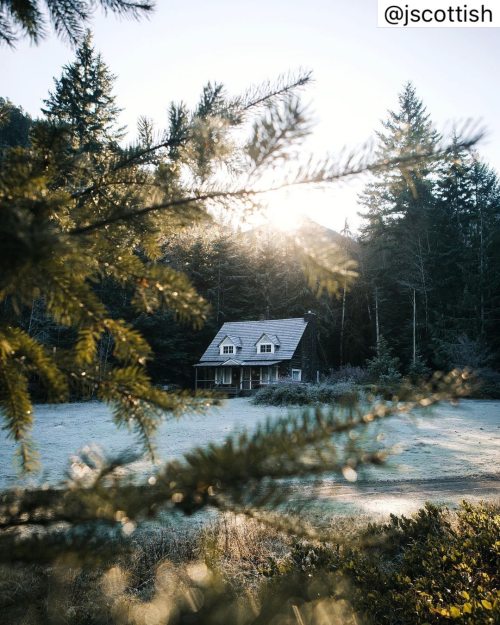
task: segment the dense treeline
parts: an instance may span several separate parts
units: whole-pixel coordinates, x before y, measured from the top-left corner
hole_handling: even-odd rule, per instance
[[[424,166],[418,171],[394,171],[378,175],[366,188],[361,200],[366,218],[361,237],[362,263],[361,268],[375,322],[375,335],[385,337],[406,366],[417,368],[424,363],[434,368],[465,366],[480,368],[500,365],[498,320],[500,312],[500,269],[498,247],[500,232],[500,187],[497,175],[475,154],[456,148],[442,162]],[[400,96],[398,110],[391,113],[378,135],[380,157],[390,157],[395,150],[425,148],[440,140],[424,107],[411,84],[407,84]]]
[[[500,187],[496,173],[458,140],[444,161],[424,161],[420,167],[394,168],[373,175],[359,201],[365,218],[360,235],[351,235],[347,224],[340,235],[306,220],[301,228],[314,237],[324,237],[357,261],[359,278],[354,284],[339,284],[335,298],[314,288],[296,254],[296,248],[282,232],[263,226],[247,230],[215,223],[165,230],[160,246],[160,264],[186,274],[198,294],[209,304],[204,326],[195,330],[180,323],[172,311],[147,310],[138,314],[132,290],[111,275],[93,285],[113,318],[126,320],[148,340],[154,355],[147,365],[153,382],[191,386],[193,366],[218,328],[224,321],[301,316],[309,308],[318,314],[320,360],[324,372],[345,364],[362,365],[376,353],[382,336],[398,360],[401,373],[466,366],[488,370],[500,367]],[[7,99],[1,99],[0,150],[29,146],[31,140],[40,141],[40,123],[61,124],[74,128],[73,151],[87,154],[97,170],[104,168],[108,151],[118,153],[123,130],[116,126],[119,112],[111,92],[113,77],[87,38],[77,52],[77,62],[67,67],[46,101],[42,121],[33,120]],[[377,158],[383,162],[402,155],[435,150],[440,138],[411,83],[400,94],[399,109],[390,112],[377,137]],[[22,326],[29,334],[51,348],[67,348],[75,342],[75,332],[57,323],[47,314],[43,299],[35,299],[22,312]],[[105,330],[98,343],[99,370],[104,374],[112,358],[113,336]],[[147,151],[153,144],[154,132],[148,119],[139,123],[140,144]],[[170,110],[172,133],[182,135],[182,119],[188,113],[182,108]],[[160,162],[153,159],[146,163],[159,177],[167,175]],[[96,98],[85,101],[85,90],[92,84]],[[4,305],[3,316],[13,313]],[[205,156],[199,153],[201,170]]]

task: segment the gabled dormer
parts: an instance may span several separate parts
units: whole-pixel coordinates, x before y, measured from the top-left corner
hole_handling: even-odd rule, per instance
[[[256,347],[256,353],[261,354],[272,353],[274,354],[279,348],[280,342],[277,336],[275,335],[264,333],[258,340],[255,345]]]
[[[241,347],[242,346],[241,339],[238,337],[226,335],[223,340],[219,344],[219,355],[224,356],[232,355],[236,354]]]

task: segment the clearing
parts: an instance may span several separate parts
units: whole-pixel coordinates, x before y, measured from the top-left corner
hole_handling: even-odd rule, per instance
[[[498,464],[500,457],[500,401],[463,400],[457,408],[446,404],[415,415],[392,418],[380,424],[371,425],[366,433],[366,446],[378,435],[384,445],[393,449],[394,453],[385,467],[368,469],[359,475],[358,483],[350,484],[335,476],[328,476],[307,486],[307,492],[313,486],[318,502],[341,514],[360,513],[370,515],[411,512],[428,500],[453,505],[465,498],[472,501],[498,498],[500,494],[500,476]],[[30,478],[29,483],[36,485],[46,482],[54,483],[63,480],[69,457],[86,445],[99,445],[110,453],[137,446],[134,435],[124,429],[118,430],[112,421],[110,409],[99,401],[56,405],[37,405],[35,409],[35,424],[33,434],[41,459],[43,472],[35,478]],[[231,433],[254,429],[256,424],[268,418],[287,414],[289,409],[252,405],[246,397],[227,400],[222,406],[210,408],[206,414],[188,414],[178,420],[169,419],[161,425],[157,439],[159,454],[164,461],[179,456],[196,446],[202,446],[208,442],[221,442]],[[12,486],[18,481],[13,461],[14,444],[0,432],[0,488]],[[291,504],[304,492],[304,482],[292,483]],[[150,472],[152,467],[146,460],[136,463],[139,471]]]

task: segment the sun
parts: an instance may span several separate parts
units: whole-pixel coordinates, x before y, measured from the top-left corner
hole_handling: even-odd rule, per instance
[[[265,220],[275,229],[285,232],[291,232],[299,228],[304,217],[306,209],[306,205],[304,201],[303,194],[293,189],[286,189],[286,190],[271,192],[266,196],[266,207],[264,215]]]

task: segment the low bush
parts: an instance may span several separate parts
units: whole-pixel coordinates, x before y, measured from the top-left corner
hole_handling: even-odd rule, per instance
[[[327,384],[335,384],[341,382],[349,382],[353,384],[360,385],[367,384],[370,380],[370,375],[367,369],[362,367],[357,366],[345,365],[336,370],[332,371],[323,381]]]
[[[500,373],[488,367],[487,367],[474,371],[477,383],[475,385],[471,397],[479,399],[500,399]]]
[[[271,385],[259,389],[253,398],[253,403],[260,405],[284,406],[291,405],[311,405],[320,403],[324,404],[328,404],[336,402],[346,402],[353,401],[358,398],[358,392],[356,387],[352,381],[344,381],[333,384],[325,383],[314,385],[290,383]]]
[[[429,505],[410,518],[392,516],[390,522],[360,526],[356,518],[334,521],[328,537],[321,540],[306,540],[242,516],[224,515],[216,523],[184,530],[174,527],[142,532],[132,539],[129,555],[93,568],[70,559],[48,567],[30,566],[0,567],[0,607],[2,622],[11,625],[115,625],[119,623],[130,625],[164,625],[168,623],[256,625],[303,623],[307,625],[354,623],[362,625],[439,625],[455,622],[461,625],[493,625],[500,622],[500,507],[492,505],[471,505],[464,502],[457,513]]]
[[[457,514],[429,504],[411,518],[391,516],[389,524],[372,525],[360,532],[353,543],[346,545],[331,545],[300,540],[295,542],[291,551],[289,569],[295,594],[299,591],[304,607],[309,600],[312,587],[330,611],[342,599],[342,610],[355,620],[345,622],[360,622],[366,625],[440,625],[452,621],[465,625],[492,625],[500,622],[500,507],[492,505],[472,505],[464,502]],[[288,582],[278,579],[272,593],[279,595],[278,587],[284,590]],[[298,598],[293,599],[300,605]]]

